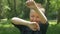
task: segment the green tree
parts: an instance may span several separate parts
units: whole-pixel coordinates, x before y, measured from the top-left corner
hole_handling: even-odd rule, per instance
[[[0,19],[1,19],[2,7],[2,0],[0,0]]]
[[[57,9],[58,13],[57,19],[58,17],[57,21],[57,25],[58,24],[60,23],[60,0],[57,0],[57,7],[58,5]]]

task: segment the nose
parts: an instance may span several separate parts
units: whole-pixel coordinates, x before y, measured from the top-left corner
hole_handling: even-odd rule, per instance
[[[37,19],[34,17],[33,20],[35,23]]]

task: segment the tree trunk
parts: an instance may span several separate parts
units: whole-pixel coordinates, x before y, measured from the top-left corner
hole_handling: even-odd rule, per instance
[[[2,15],[1,17],[2,9],[2,0],[0,0],[0,22],[2,17]]]
[[[58,13],[57,18],[57,24],[59,24],[60,22],[60,1],[58,0],[57,0],[57,4],[58,10],[57,8]]]
[[[60,23],[60,7],[58,10],[58,14],[57,19],[58,17],[57,21],[57,25],[58,24]]]
[[[50,3],[49,1],[51,0],[46,0],[46,4],[45,9],[46,9],[45,13],[46,17],[49,11],[49,7]]]
[[[19,16],[18,15],[16,11],[16,0],[14,0],[14,7],[13,8],[15,13],[15,17]]]

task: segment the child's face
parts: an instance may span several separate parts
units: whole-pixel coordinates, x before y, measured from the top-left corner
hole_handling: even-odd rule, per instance
[[[33,22],[39,22],[40,20],[40,18],[38,14],[33,10],[31,10],[30,15],[30,21]]]

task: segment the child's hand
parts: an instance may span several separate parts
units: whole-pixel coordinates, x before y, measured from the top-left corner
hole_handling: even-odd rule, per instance
[[[35,9],[33,8],[36,8],[35,4],[36,4],[34,0],[27,0],[26,3],[27,7]]]
[[[40,30],[39,24],[35,22],[32,22],[31,25],[30,23],[28,27],[34,31]]]

